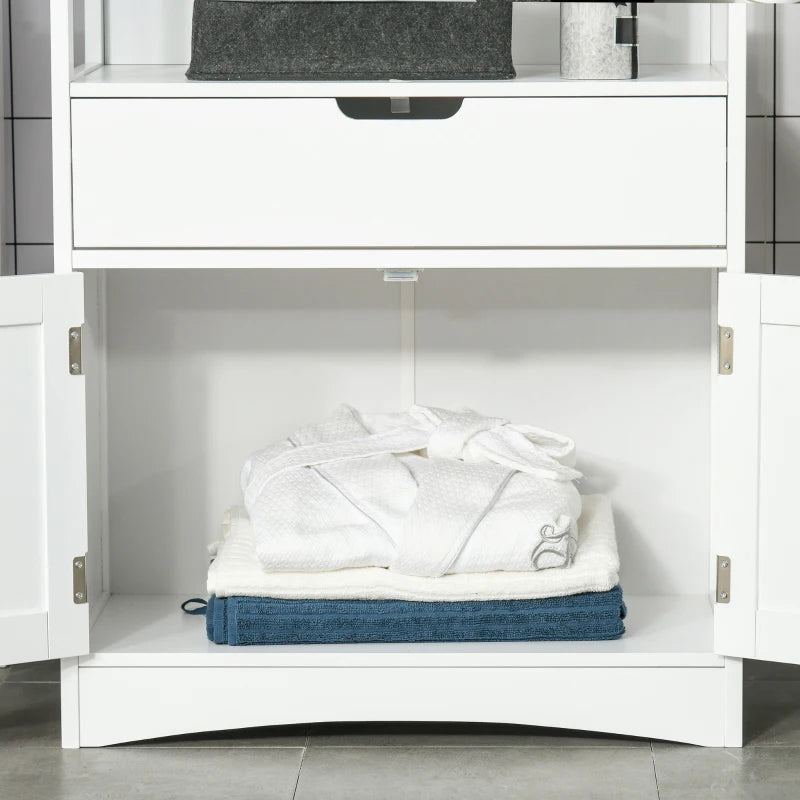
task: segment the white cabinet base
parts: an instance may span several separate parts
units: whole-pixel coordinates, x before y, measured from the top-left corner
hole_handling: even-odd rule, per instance
[[[62,667],[63,746],[93,747],[173,735],[264,726],[323,722],[412,721],[512,723],[656,738],[709,746],[741,746],[741,660],[719,657],[712,651],[712,607],[706,596],[628,597],[628,631],[622,639],[608,642],[528,642],[227,647],[211,644],[204,638],[203,618],[181,614],[178,596],[111,596],[92,631],[93,655],[65,661]]]
[[[64,720],[64,746],[92,747],[180,734],[274,725],[301,724],[318,722],[429,721],[505,723],[554,727],[655,738],[716,747],[741,745],[741,718],[734,707],[741,692],[741,662],[732,659],[729,666],[688,668],[581,668],[369,668],[202,667],[196,668],[132,667],[79,668],[79,737]]]

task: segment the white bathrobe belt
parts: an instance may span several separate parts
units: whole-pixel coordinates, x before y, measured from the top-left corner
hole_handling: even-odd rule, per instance
[[[245,502],[247,506],[253,504],[271,479],[281,473],[294,468],[313,466],[354,458],[364,458],[377,455],[410,453],[425,447],[429,433],[420,429],[402,428],[342,442],[322,443],[302,445],[263,462],[257,470],[250,468],[250,474],[256,473],[255,477],[244,488]]]

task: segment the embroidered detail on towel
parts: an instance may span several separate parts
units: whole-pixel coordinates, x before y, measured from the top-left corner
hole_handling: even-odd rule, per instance
[[[531,558],[531,562],[534,569],[539,570],[539,560],[545,553],[564,558],[562,567],[569,567],[573,562],[578,545],[577,539],[572,533],[573,523],[568,517],[562,516],[557,521],[557,527],[549,524],[544,525],[540,530],[541,541],[534,550]]]

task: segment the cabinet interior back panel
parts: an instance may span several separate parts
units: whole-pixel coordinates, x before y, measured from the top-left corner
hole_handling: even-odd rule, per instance
[[[299,273],[279,271],[108,272],[108,393],[111,590],[122,593],[202,593],[208,564],[207,544],[218,539],[223,510],[242,501],[238,476],[248,454],[281,439],[300,426],[323,417],[344,401],[360,408],[396,408],[400,402],[399,286],[383,284],[379,272],[330,271]]]
[[[426,271],[418,285],[416,390],[418,403],[443,406],[468,406],[480,412],[529,423],[570,435],[577,441],[578,467],[584,474],[582,493],[607,492],[613,501],[622,561],[623,586],[627,592],[644,594],[701,593],[708,591],[709,503],[709,454],[712,276],[708,271],[545,270],[532,272],[502,271]]]
[[[190,58],[192,0],[105,0],[105,31],[106,63],[113,64],[186,64]],[[641,25],[641,59],[643,63],[709,63],[710,5],[703,3],[654,3],[639,5]],[[519,64],[553,64],[559,62],[559,5],[555,3],[517,3],[514,10],[514,61]]]
[[[182,593],[203,591],[207,564],[206,545],[217,538],[223,509],[240,501],[239,471],[248,454],[346,402],[368,410],[393,410],[401,405],[399,291],[371,271],[186,271],[108,272],[108,403],[112,591],[124,593]],[[708,476],[712,279],[706,271],[445,271],[427,270],[417,285],[417,401],[434,405],[468,408],[569,433],[577,440],[583,492],[609,492],[615,504],[626,591],[645,594],[704,593],[708,587]]]

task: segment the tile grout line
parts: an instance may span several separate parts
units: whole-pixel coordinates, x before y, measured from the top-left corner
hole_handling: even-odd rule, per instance
[[[486,741],[479,741],[475,744],[468,744],[469,739],[473,738],[473,734],[456,734],[456,736],[464,736],[465,740],[452,743],[435,743],[419,744],[412,740],[421,734],[397,734],[406,739],[397,743],[371,744],[352,740],[347,743],[319,743],[314,746],[323,749],[346,749],[353,748],[364,749],[399,748],[412,747],[420,749],[525,749],[536,750],[557,748],[562,749],[599,750],[613,749],[622,750],[643,750],[650,746],[649,740],[631,742],[627,740],[620,741],[608,740],[604,743],[595,744],[587,743],[566,743],[554,739],[543,743],[517,743],[503,742],[494,744]],[[478,741],[482,734],[476,734]],[[347,739],[347,733],[342,737]]]
[[[295,800],[305,756],[309,745],[309,735],[307,731],[305,738],[305,741],[301,756],[300,763],[298,769],[296,780],[292,796],[292,800]]]
[[[777,216],[777,202],[776,183],[777,171],[776,167],[777,157],[777,83],[778,79],[777,66],[777,6],[773,6],[773,74],[772,78],[773,84],[773,107],[772,112],[773,116],[772,125],[773,132],[772,170],[772,259],[772,274],[777,274],[777,249],[776,240],[777,226],[776,222]]]
[[[8,1],[8,21],[9,37],[8,41],[9,87],[9,105],[11,117],[11,134],[10,138],[11,152],[11,177],[13,246],[14,258],[14,275],[18,276],[19,272],[17,241],[16,162],[14,108],[14,83],[13,60],[13,43],[12,24],[11,1]]]
[[[655,782],[657,795],[657,800],[660,800],[660,790],[658,782],[657,771],[656,767],[654,751],[652,739],[651,738],[650,743],[651,760],[653,767],[653,774]]]
[[[153,751],[205,751],[245,751],[252,752],[305,749],[304,746],[294,745],[233,745],[225,743],[206,745],[154,744],[124,743],[112,747],[116,750]]]

